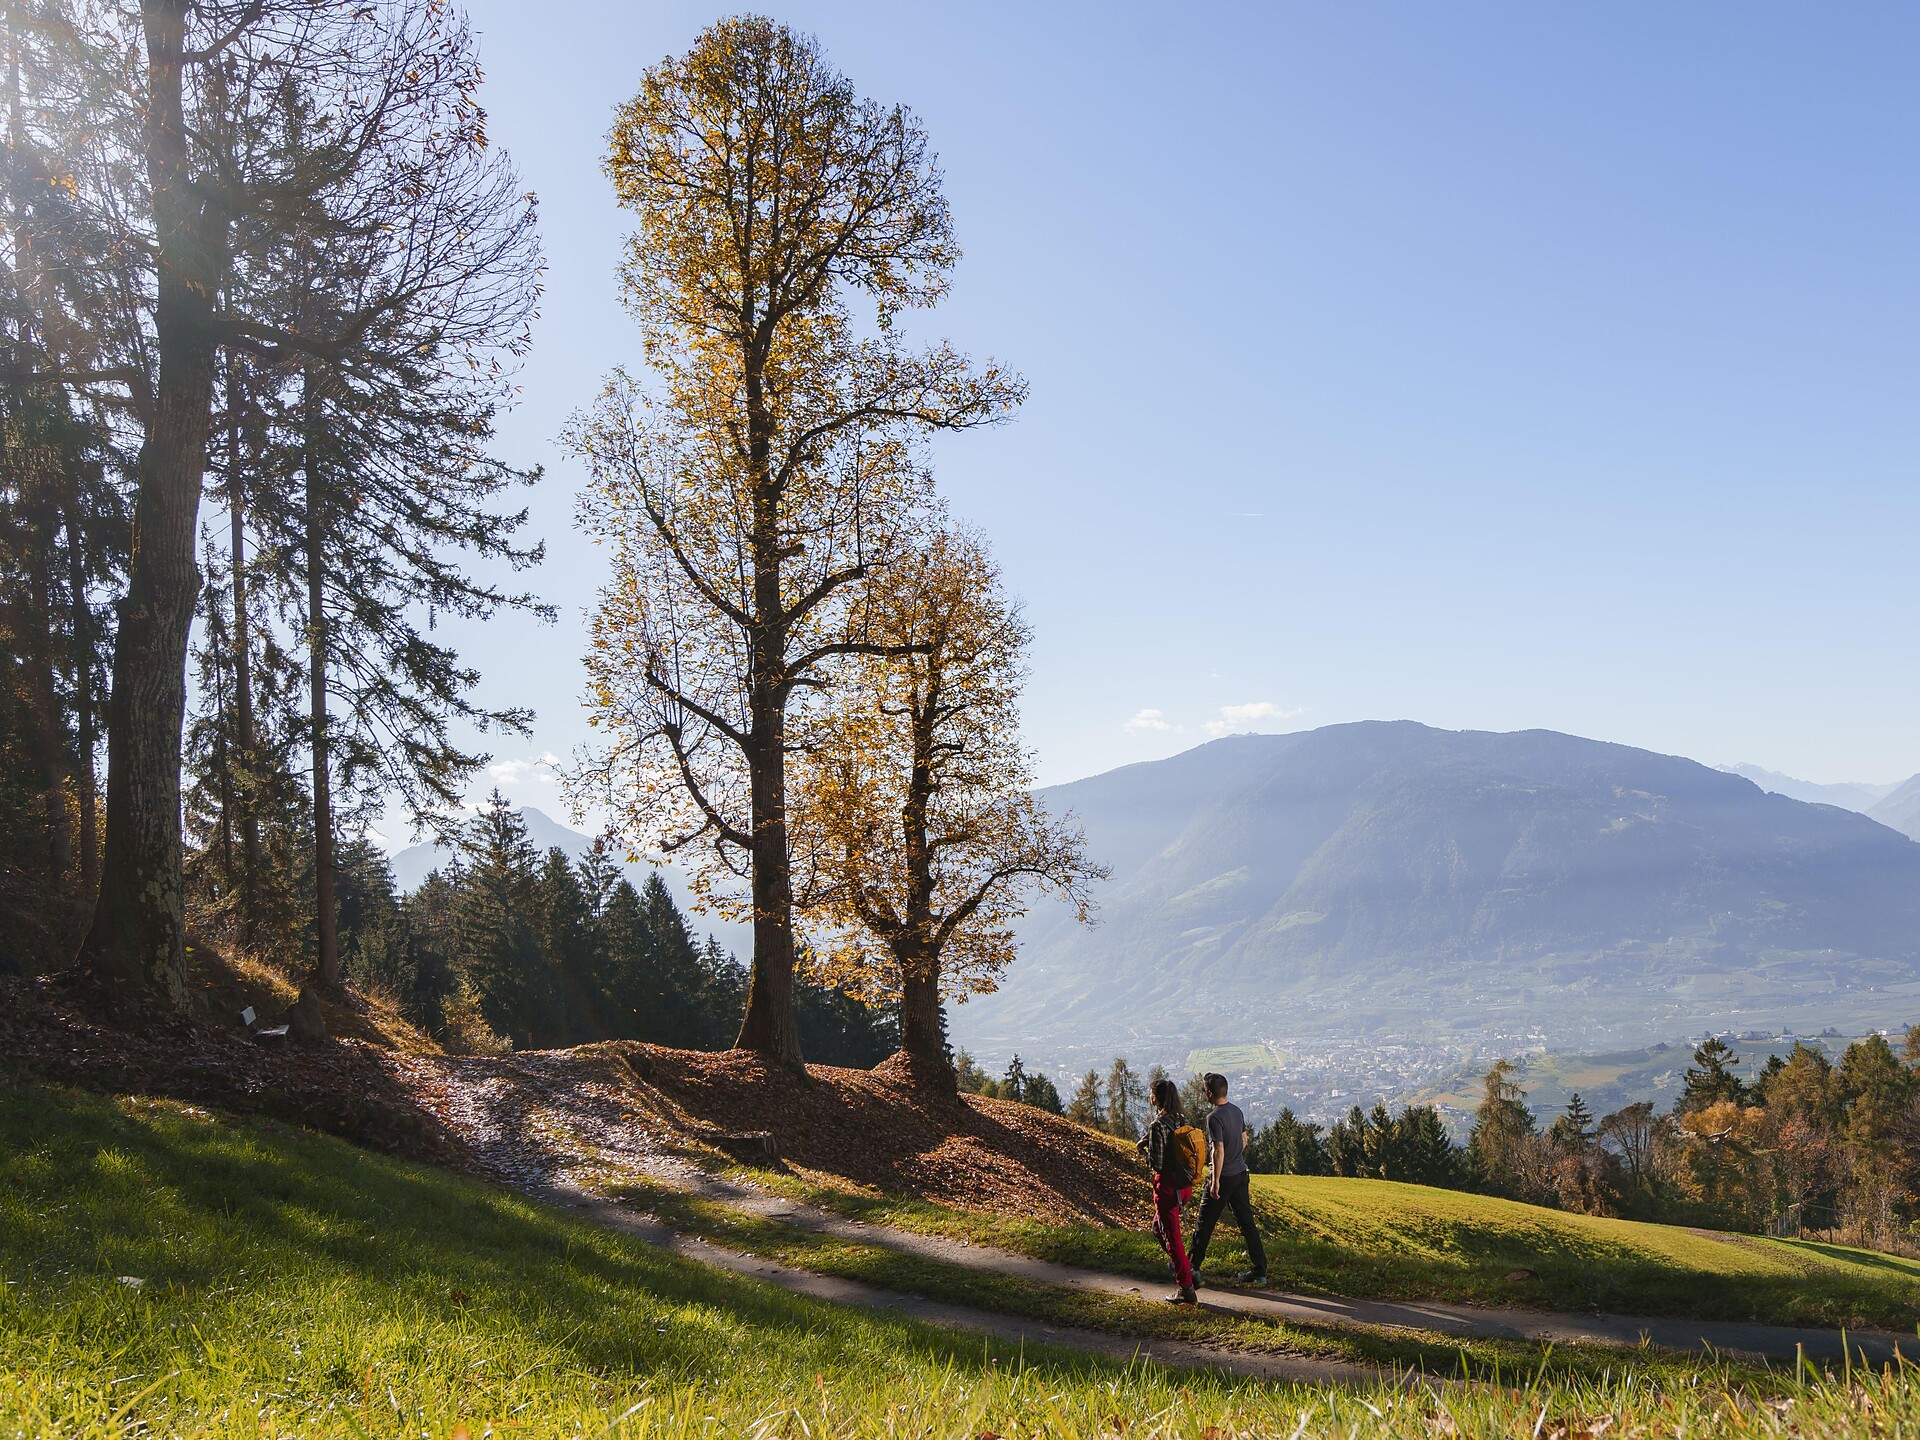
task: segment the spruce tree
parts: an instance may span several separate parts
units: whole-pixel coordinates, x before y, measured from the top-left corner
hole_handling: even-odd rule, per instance
[[[1096,1129],[1103,1128],[1104,1112],[1100,1077],[1097,1071],[1089,1069],[1081,1078],[1065,1113],[1067,1118],[1079,1124]]]
[[[1035,1071],[1025,1077],[1022,1098],[1024,1103],[1053,1114],[1063,1114],[1063,1103],[1057,1087],[1047,1074]]]
[[[1137,1139],[1140,1133],[1139,1118],[1145,1098],[1145,1091],[1141,1078],[1130,1066],[1125,1057],[1118,1057],[1113,1061],[1106,1078],[1104,1088],[1104,1124],[1109,1133],[1124,1139]]]
[[[1676,1107],[1676,1113],[1689,1114],[1724,1101],[1742,1102],[1746,1096],[1746,1087],[1731,1068],[1741,1060],[1722,1039],[1710,1036],[1694,1053],[1694,1066],[1684,1071],[1682,1092]]]
[[[1500,1058],[1485,1075],[1483,1099],[1476,1110],[1468,1147],[1471,1165],[1481,1184],[1498,1194],[1513,1189],[1519,1182],[1520,1147],[1535,1131],[1535,1118],[1525,1103],[1525,1092],[1513,1077],[1519,1072],[1516,1063]]]
[[[564,1020],[560,999],[535,927],[538,857],[520,817],[497,790],[462,832],[463,856],[451,879],[457,894],[458,967],[462,978],[472,985],[487,1024],[519,1048],[547,1047],[564,1039]]]
[[[560,996],[563,1043],[576,1044],[609,1037],[602,1015],[606,1003],[599,987],[603,964],[599,951],[599,937],[590,902],[576,869],[563,850],[553,846],[540,863],[535,886],[535,922],[541,951]]]

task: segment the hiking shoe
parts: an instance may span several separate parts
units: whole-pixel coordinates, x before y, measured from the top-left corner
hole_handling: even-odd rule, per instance
[[[1197,1297],[1194,1287],[1190,1285],[1180,1287],[1174,1294],[1166,1297],[1165,1303],[1177,1305],[1197,1305]]]
[[[1248,1270],[1237,1273],[1235,1278],[1238,1283],[1249,1287],[1262,1288],[1267,1287],[1268,1281],[1266,1273]]]

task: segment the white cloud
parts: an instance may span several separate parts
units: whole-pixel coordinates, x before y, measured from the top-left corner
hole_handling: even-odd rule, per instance
[[[1254,729],[1263,722],[1283,721],[1295,718],[1304,713],[1304,707],[1283,708],[1269,700],[1220,707],[1220,718],[1206,722],[1203,727],[1209,734],[1218,735]]]
[[[487,766],[487,773],[498,785],[517,786],[533,779],[548,784],[554,783],[554,769],[560,762],[559,757],[550,751],[534,757],[496,762]]]
[[[1125,732],[1132,733],[1173,731],[1179,728],[1168,721],[1161,710],[1154,708],[1143,708],[1124,724]]]

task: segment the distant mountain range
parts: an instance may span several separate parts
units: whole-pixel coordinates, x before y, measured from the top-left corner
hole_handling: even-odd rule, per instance
[[[1708,1028],[1903,1022],[1920,1007],[1920,843],[1857,812],[1793,798],[1693,761],[1551,732],[1453,732],[1383,721],[1285,735],[1236,737],[1043,792],[1048,804],[1083,821],[1092,855],[1112,867],[1095,929],[1076,926],[1060,907],[1040,907],[1021,926],[1023,954],[1001,990],[955,1009],[955,1039],[985,1053],[1183,1055],[1191,1048],[1251,1042],[1324,1046],[1356,1041],[1594,1050],[1666,1040]]]
[[[1861,813],[1911,837],[1920,840],[1920,774],[1893,785],[1861,782],[1826,784],[1805,781],[1749,764],[1720,768],[1749,780],[1765,790],[1809,803],[1834,805]]]
[[[1751,764],[1720,767],[1725,771],[1745,778],[1767,791],[1805,802],[1826,804],[1870,814],[1874,806],[1900,787],[1896,784],[1878,784],[1862,782],[1824,784],[1805,781]]]
[[[673,865],[623,864],[625,875],[638,887],[656,869],[662,876],[696,935],[711,934],[744,962],[751,956],[750,928],[709,914],[692,912],[693,892],[685,874]],[[556,846],[577,863],[593,849],[594,839],[554,820],[536,807],[523,807],[518,811],[533,845],[542,855]],[[407,893],[417,889],[430,873],[447,865],[455,857],[452,848],[438,842],[412,845],[388,857],[398,887]]]

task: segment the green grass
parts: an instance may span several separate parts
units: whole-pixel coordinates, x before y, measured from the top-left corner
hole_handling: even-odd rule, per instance
[[[1170,1286],[1163,1266],[1138,1297],[1054,1285],[912,1255],[886,1246],[819,1234],[717,1202],[697,1200],[656,1185],[627,1182],[616,1192],[684,1232],[783,1264],[942,1302],[1133,1337],[1201,1344],[1237,1351],[1311,1357],[1447,1379],[1497,1380],[1504,1376],[1545,1374],[1558,1379],[1593,1379],[1618,1370],[1623,1357],[1615,1347],[1571,1347],[1415,1333],[1398,1327],[1315,1326],[1161,1303]],[[1697,1376],[1697,1359],[1647,1350],[1632,1357],[1643,1375],[1657,1379]],[[1758,1367],[1722,1365],[1720,1376],[1766,1393],[1778,1393],[1784,1376]]]
[[[1315,1177],[1255,1176],[1254,1195],[1274,1285],[1321,1294],[1448,1301],[1571,1311],[1912,1330],[1920,1313],[1920,1262],[1862,1249],[1733,1235],[1571,1214],[1489,1197],[1388,1182]],[[990,1245],[1041,1258],[1157,1279],[1164,1274],[1164,1257],[1145,1228],[1148,1219],[1143,1188],[1140,1230],[1132,1231],[983,1215],[890,1197],[861,1197],[760,1172],[740,1172],[758,1183],[861,1220]],[[1208,1271],[1229,1275],[1246,1262],[1229,1216],[1209,1249]],[[1510,1283],[1505,1277],[1524,1268],[1535,1278]]]
[[[1874,1327],[1911,1331],[1920,1313],[1920,1262],[1862,1249],[1744,1236],[1567,1213],[1490,1197],[1389,1182],[1316,1177],[1258,1176],[1253,1187],[1264,1233],[1274,1237],[1274,1279],[1332,1293],[1422,1296],[1543,1308],[1822,1326]],[[1504,1277],[1522,1268],[1537,1277],[1511,1284]]]
[[[1194,1074],[1215,1071],[1237,1075],[1251,1074],[1278,1068],[1286,1060],[1284,1055],[1259,1042],[1202,1048],[1190,1052],[1186,1061],[1186,1069]]]
[[[72,1437],[453,1436],[800,1437],[1161,1436],[1213,1440],[1253,1436],[1568,1436],[1588,1433],[1597,1417],[1617,1417],[1608,1435],[1794,1434],[1817,1437],[1920,1430],[1920,1391],[1905,1374],[1813,1381],[1784,1398],[1755,1397],[1721,1369],[1650,1375],[1635,1368],[1592,1379],[1536,1379],[1440,1391],[1389,1385],[1354,1391],[1251,1385],[1006,1346],[800,1299],[748,1280],[678,1261],[577,1219],[438,1172],[372,1156],[330,1140],[226,1123],[174,1104],[114,1101],[39,1089],[0,1089],[0,1437]]]

